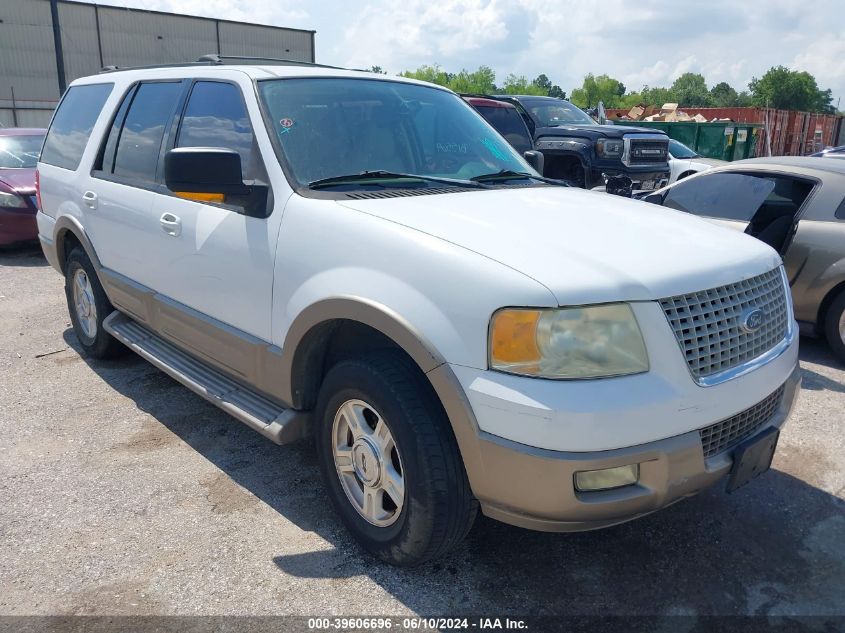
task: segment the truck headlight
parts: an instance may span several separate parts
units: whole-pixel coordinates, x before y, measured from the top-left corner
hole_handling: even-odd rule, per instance
[[[619,139],[599,139],[596,144],[596,151],[598,156],[602,158],[621,158],[623,151],[623,141]]]
[[[646,372],[649,368],[648,358],[642,334],[630,306],[624,303],[556,309],[501,309],[493,315],[489,331],[489,345],[490,367],[495,370],[527,376],[557,379],[573,379],[618,376]]]

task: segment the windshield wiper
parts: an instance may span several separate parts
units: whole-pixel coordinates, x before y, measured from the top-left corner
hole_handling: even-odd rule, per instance
[[[497,172],[479,175],[471,178],[470,180],[477,183],[491,182],[497,180],[505,180],[522,178],[523,179],[532,179],[558,186],[572,186],[564,181],[544,177],[524,172],[520,172],[509,170],[501,170]]]
[[[487,188],[482,184],[473,180],[454,179],[423,175],[394,172],[383,170],[372,170],[358,173],[331,177],[316,180],[308,183],[308,187],[314,189],[339,184],[361,182],[373,180],[392,179],[411,179],[426,182],[432,182],[456,186],[476,188]]]

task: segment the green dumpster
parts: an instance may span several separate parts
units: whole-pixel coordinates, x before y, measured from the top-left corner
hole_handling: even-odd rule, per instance
[[[638,121],[616,120],[614,124],[658,129],[666,132],[668,136],[688,146],[702,156],[730,161],[754,157],[758,135],[762,126],[758,124],[736,123],[727,121],[707,123],[692,122]]]

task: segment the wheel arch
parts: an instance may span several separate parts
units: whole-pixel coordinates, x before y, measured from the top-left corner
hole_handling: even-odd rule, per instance
[[[315,402],[330,354],[332,336],[345,324],[353,324],[360,332],[362,328],[401,350],[414,362],[426,379],[450,422],[472,488],[484,479],[484,468],[479,445],[479,426],[465,391],[449,364],[429,340],[405,318],[387,306],[361,297],[344,296],[321,300],[304,309],[295,319],[286,335],[282,354],[289,391],[287,401],[297,409],[310,410]]]
[[[68,215],[64,215],[57,219],[54,229],[54,242],[57,260],[60,270],[64,275],[67,258],[73,247],[77,244],[83,248],[99,276],[101,268],[100,261],[88,236],[78,219]]]
[[[819,305],[815,327],[817,333],[824,335],[826,324],[827,313],[831,305],[834,301],[841,293],[845,293],[845,279],[841,280],[826,293]]]
[[[331,346],[339,330],[350,326],[374,342],[380,341],[401,350],[411,358],[424,375],[445,363],[445,360],[429,340],[403,317],[387,306],[361,297],[343,296],[324,299],[310,305],[296,317],[288,330],[282,347],[284,364],[290,377],[290,401],[297,409],[307,409],[313,406]]]

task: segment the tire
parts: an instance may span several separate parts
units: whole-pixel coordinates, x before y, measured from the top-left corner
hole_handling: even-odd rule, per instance
[[[845,290],[842,290],[834,299],[828,308],[826,314],[824,326],[826,337],[830,347],[834,354],[841,362],[845,363]]]
[[[75,247],[67,258],[65,269],[65,290],[69,313],[74,331],[85,355],[93,358],[102,359],[114,358],[124,353],[126,349],[123,345],[104,330],[102,326],[103,320],[114,311],[87,255],[81,247]]]
[[[418,565],[442,555],[465,537],[474,521],[478,505],[472,494],[450,424],[433,391],[412,361],[399,352],[384,351],[369,354],[359,359],[341,361],[330,369],[321,387],[315,413],[315,442],[321,469],[332,503],[347,528],[366,550],[383,561],[398,566]],[[377,436],[384,438],[384,426],[395,450],[369,449],[366,443]],[[368,423],[369,430],[354,436],[349,420]],[[365,490],[376,490],[368,516],[364,507]],[[403,494],[397,495],[396,479],[401,479]],[[383,486],[379,497],[377,486]],[[373,485],[364,486],[365,479]]]

